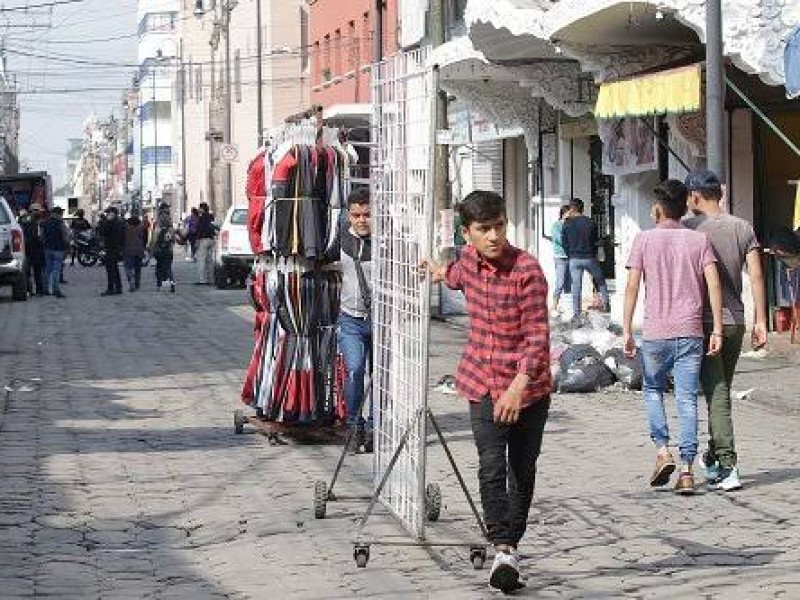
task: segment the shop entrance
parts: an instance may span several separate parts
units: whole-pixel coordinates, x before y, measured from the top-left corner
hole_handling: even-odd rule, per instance
[[[614,210],[612,200],[614,192],[614,176],[604,174],[602,170],[602,157],[603,145],[601,139],[597,136],[592,136],[590,143],[591,185],[591,216],[597,225],[600,238],[600,246],[598,250],[598,258],[605,277],[612,280],[615,276],[615,264],[616,260],[614,229],[615,231]]]

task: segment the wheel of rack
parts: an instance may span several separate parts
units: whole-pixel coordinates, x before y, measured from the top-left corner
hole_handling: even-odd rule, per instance
[[[358,545],[358,544],[354,546],[354,559],[358,568],[365,568],[368,563],[370,555],[370,549],[369,545]]]
[[[238,435],[243,433],[244,431],[245,418],[242,410],[234,410],[234,432]]]
[[[322,480],[315,481],[314,496],[314,515],[316,519],[325,519],[328,497],[328,486],[326,481]]]
[[[475,570],[481,570],[484,566],[487,556],[487,552],[485,547],[473,547],[470,551],[470,560]]]
[[[441,490],[438,484],[434,483],[428,483],[426,487],[425,501],[426,515],[428,522],[435,522],[439,520],[442,503],[442,497]]]

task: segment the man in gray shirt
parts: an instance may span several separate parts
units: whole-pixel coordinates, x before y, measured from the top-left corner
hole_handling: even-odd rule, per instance
[[[372,426],[373,422],[373,409],[370,396],[367,421],[362,416],[362,406],[365,400],[365,391],[364,387],[367,365],[371,366],[372,342],[371,298],[371,232],[369,188],[357,188],[349,194],[347,213],[349,227],[341,233],[340,240],[341,252],[340,257],[343,274],[340,315],[338,321],[338,345],[346,366],[347,376],[344,390],[347,408],[347,423],[357,431],[350,446],[355,451],[363,445],[366,452],[372,452],[373,446]]]
[[[750,276],[755,312],[755,320],[751,340],[754,348],[761,348],[767,344],[767,319],[766,296],[760,246],[752,226],[743,219],[721,212],[722,186],[717,176],[711,171],[694,171],[687,176],[686,185],[689,190],[689,207],[696,216],[684,222],[687,227],[703,232],[708,236],[717,257],[723,294],[723,338],[722,351],[715,356],[705,356],[701,370],[701,383],[708,406],[710,438],[708,451],[700,458],[711,488],[727,491],[741,488],[737,463],[732,415],[731,388],[736,365],[740,355],[746,328],[745,308],[742,299],[742,272],[746,265]],[[704,321],[708,330],[711,326],[710,309],[707,305]]]

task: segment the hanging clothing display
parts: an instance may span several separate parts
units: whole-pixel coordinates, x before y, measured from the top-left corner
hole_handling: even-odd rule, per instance
[[[266,420],[302,424],[328,424],[344,416],[341,361],[338,356],[335,331],[341,294],[342,278],[338,263],[338,235],[342,203],[349,193],[349,155],[339,142],[335,132],[294,126],[288,133],[270,141],[270,149],[262,150],[249,165],[247,191],[249,201],[248,230],[252,248],[259,256],[250,285],[251,298],[256,309],[254,349],[242,389],[242,401],[258,410]]]

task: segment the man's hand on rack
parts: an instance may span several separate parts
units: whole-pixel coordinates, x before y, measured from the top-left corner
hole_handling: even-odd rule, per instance
[[[428,259],[422,261],[419,266],[420,270],[431,275],[432,282],[439,283],[445,279],[446,271],[446,267],[440,265],[432,260]]]

